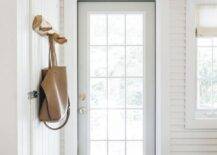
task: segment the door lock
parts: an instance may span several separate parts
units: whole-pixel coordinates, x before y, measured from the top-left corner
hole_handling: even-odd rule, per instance
[[[83,107],[79,108],[79,113],[83,115],[86,114],[87,114],[87,110],[86,107]]]
[[[39,91],[34,90],[28,93],[28,97],[29,99],[38,98],[40,93],[39,92]]]
[[[84,102],[86,99],[86,94],[84,93],[80,93],[79,98],[80,101]]]

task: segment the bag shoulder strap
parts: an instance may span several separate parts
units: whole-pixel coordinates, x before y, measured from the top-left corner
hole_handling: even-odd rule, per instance
[[[52,35],[48,35],[49,43],[49,68],[54,67],[52,66],[57,66],[57,58],[55,50],[54,40],[54,36]]]
[[[45,126],[48,128],[52,130],[58,130],[64,127],[67,123],[69,119],[70,115],[70,102],[68,102],[68,106],[66,119],[65,120],[63,124],[58,127],[52,127],[47,124],[47,122],[44,122]]]

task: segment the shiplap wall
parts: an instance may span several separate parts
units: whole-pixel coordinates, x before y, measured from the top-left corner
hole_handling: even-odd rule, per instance
[[[60,0],[36,0],[22,0],[17,3],[17,65],[17,76],[18,83],[17,87],[18,117],[18,155],[60,155],[60,138],[61,136],[59,131],[52,131],[45,127],[44,124],[39,121],[38,116],[39,105],[37,100],[32,98],[31,102],[27,97],[27,92],[34,90],[38,90],[41,72],[41,68],[47,67],[48,63],[48,40],[46,37],[42,37],[33,31],[31,27],[34,16],[40,14],[45,18],[51,23],[55,30],[60,31],[61,25]],[[0,154],[13,155],[17,154],[15,149],[12,143],[8,143],[4,140],[4,145],[0,145],[5,148],[0,150],[5,152]],[[5,4],[1,5],[7,9],[13,7],[14,5]],[[5,135],[10,141],[11,137],[17,137],[10,133]],[[59,48],[57,45],[57,54],[60,55]],[[16,38],[16,33],[12,33],[14,36],[11,38]],[[14,47],[12,40],[10,39],[11,43],[11,47]],[[4,131],[10,132],[10,128]],[[16,77],[15,75],[11,75],[11,77]],[[16,24],[7,24],[12,25],[16,26]],[[5,60],[10,63],[7,58]],[[8,118],[12,119],[12,115]],[[14,144],[17,140],[13,140]],[[14,87],[12,90],[16,88],[15,84]],[[12,130],[15,131],[15,126]],[[4,111],[10,115],[6,110]],[[11,10],[16,10],[16,9],[8,9]],[[4,8],[2,12],[5,12]],[[16,21],[14,18],[12,21]],[[6,24],[10,22],[10,19]],[[16,51],[15,49],[10,51]],[[16,61],[12,62],[16,63]],[[15,114],[15,112],[11,111]],[[5,138],[1,136],[3,139]]]
[[[39,121],[38,116],[38,108],[39,108],[37,100],[32,99],[30,104],[31,106],[31,150],[30,155],[60,155],[60,131],[51,131],[50,129],[46,128],[44,124]],[[31,90],[37,90],[40,79],[41,73],[41,69],[48,66],[48,40],[46,37],[42,37],[36,33],[31,30],[31,41],[30,60],[31,64],[30,83]],[[59,32],[60,26],[60,0],[31,0],[31,11],[32,19],[36,15],[40,14],[51,23],[53,28]],[[57,53],[59,56],[59,49],[57,46]]]
[[[170,17],[170,23],[169,34],[170,38],[169,42],[170,46],[170,61],[169,67],[170,72],[169,93],[169,104],[170,108],[169,121],[169,141],[170,155],[217,155],[217,131],[215,130],[210,131],[200,130],[190,130],[185,128],[185,81],[186,53],[186,0],[170,0],[169,8],[170,12],[169,19]]]

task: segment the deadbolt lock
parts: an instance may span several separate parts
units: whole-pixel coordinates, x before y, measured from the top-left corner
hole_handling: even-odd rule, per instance
[[[84,101],[86,100],[86,94],[84,93],[80,93],[79,98],[79,100],[83,102]]]
[[[40,94],[39,91],[34,90],[28,93],[28,97],[29,99],[38,98]]]

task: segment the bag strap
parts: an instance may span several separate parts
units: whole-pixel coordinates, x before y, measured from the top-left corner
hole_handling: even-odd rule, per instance
[[[57,59],[55,49],[54,40],[54,36],[55,35],[52,34],[48,35],[49,41],[49,68],[54,67],[52,66],[57,66]],[[45,126],[50,129],[53,130],[58,130],[64,127],[67,123],[69,119],[70,115],[70,101],[68,98],[68,103],[67,114],[66,118],[63,124],[58,127],[54,127],[54,128],[48,125],[47,122],[44,122]]]
[[[68,102],[68,106],[66,119],[65,120],[63,124],[58,127],[52,127],[47,124],[47,122],[44,122],[45,126],[50,129],[53,130],[58,130],[64,127],[67,123],[69,119],[70,113],[70,102]]]
[[[52,34],[50,35],[48,35],[49,43],[49,68],[54,67],[52,66],[57,66],[57,58],[55,50],[54,39],[54,35]]]

